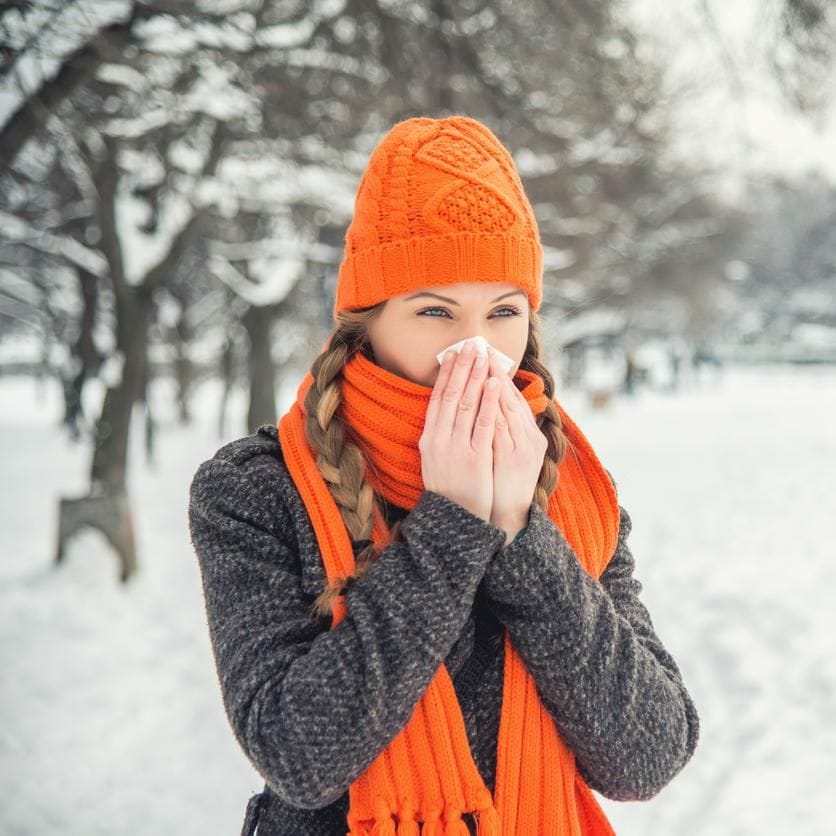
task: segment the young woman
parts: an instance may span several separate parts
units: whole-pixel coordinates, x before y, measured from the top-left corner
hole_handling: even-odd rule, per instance
[[[581,432],[554,397],[554,382],[541,357],[538,311],[542,296],[542,251],[536,222],[511,156],[488,128],[469,117],[413,118],[397,123],[375,148],[359,187],[338,280],[332,333],[299,387],[296,402],[277,422],[224,446],[200,466],[190,487],[190,528],[202,575],[209,627],[223,699],[235,737],[266,785],[249,802],[242,833],[540,836],[614,833],[592,790],[614,800],[648,800],[688,763],[698,740],[698,713],[642,602],[629,546],[630,517],[617,500],[615,483]],[[437,364],[442,349],[476,335],[515,362],[507,373],[492,356],[463,349]]]

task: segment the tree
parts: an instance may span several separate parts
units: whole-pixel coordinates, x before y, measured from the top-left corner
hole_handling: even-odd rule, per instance
[[[79,356],[86,373],[69,375],[68,400],[79,400],[83,381],[98,373],[109,383],[93,438],[90,496],[127,497],[126,470],[133,406],[144,400],[154,373],[174,373],[181,382],[181,415],[187,416],[188,388],[200,375],[180,341],[211,341],[212,367],[237,344],[247,347],[250,394],[249,429],[275,415],[276,364],[305,366],[311,342],[329,322],[328,298],[341,252],[333,233],[349,221],[356,184],[372,147],[394,121],[420,113],[466,113],[486,121],[514,152],[538,217],[546,252],[545,310],[577,312],[615,295],[623,299],[653,277],[670,253],[692,243],[710,262],[718,230],[705,223],[705,189],[661,165],[667,133],[658,95],[659,71],[641,58],[635,38],[610,0],[578,4],[530,0],[526,3],[350,0],[344,5],[255,3],[230,16],[206,4],[133,2],[124,20],[105,22],[79,34],[77,47],[56,58],[58,70],[22,101],[0,144],[7,154],[0,209],[27,222],[12,248],[32,250],[48,266],[47,286],[61,269],[75,275],[81,300]],[[168,368],[157,370],[148,358],[151,339],[176,342]],[[93,339],[97,323],[107,323],[112,340],[105,346]],[[160,324],[160,309],[177,311],[168,325]],[[123,558],[123,580],[133,571],[130,558]],[[46,232],[61,245],[46,252]],[[37,174],[39,156],[51,160]],[[122,499],[110,508],[130,508]]]

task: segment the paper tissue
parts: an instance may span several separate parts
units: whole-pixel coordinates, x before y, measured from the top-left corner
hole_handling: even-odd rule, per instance
[[[487,356],[488,341],[480,335],[466,338],[448,346],[436,355],[439,365],[443,362],[444,355],[450,350],[459,351],[468,340],[472,341],[477,353],[483,355]],[[498,363],[507,374],[513,366],[515,361],[494,347],[495,357]]]

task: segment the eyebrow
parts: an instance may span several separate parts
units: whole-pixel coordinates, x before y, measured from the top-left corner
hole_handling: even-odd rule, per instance
[[[433,297],[457,306],[460,304],[455,300],[451,298],[427,291],[423,291],[414,294],[406,298],[404,301],[408,301],[423,296]],[[502,295],[493,300],[490,304],[497,302],[507,297],[518,294],[525,295],[525,291],[518,289]]]

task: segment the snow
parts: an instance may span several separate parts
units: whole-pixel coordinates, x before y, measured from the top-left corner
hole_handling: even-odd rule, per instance
[[[543,264],[544,270],[555,270],[566,269],[576,263],[577,257],[575,252],[569,248],[561,248],[543,245]]]
[[[104,63],[96,71],[97,80],[113,85],[120,85],[131,91],[149,92],[149,87],[146,78],[141,72],[126,64]]]
[[[291,254],[285,258],[254,260],[250,262],[250,271],[255,281],[247,277],[222,258],[211,258],[207,264],[215,276],[234,291],[237,296],[254,306],[264,306],[278,303],[285,299],[301,277],[305,263],[303,259],[297,258]]]
[[[295,22],[262,27],[256,35],[256,42],[259,46],[277,49],[284,49],[294,47],[302,47],[310,41],[318,22],[315,18],[303,18]]]
[[[630,541],[645,602],[661,639],[677,661],[701,715],[701,739],[694,758],[655,799],[637,804],[600,800],[620,836],[829,833],[831,778],[836,772],[836,658],[833,653],[834,531],[832,475],[836,461],[836,367],[730,368],[676,393],[642,390],[632,399],[620,395],[606,410],[592,410],[582,392],[568,390],[557,395],[615,477],[620,500],[634,521]],[[130,485],[135,505],[141,571],[126,588],[116,583],[117,560],[97,533],[77,534],[59,571],[52,567],[58,497],[83,493],[90,451],[72,445],[57,427],[61,410],[57,385],[9,378],[0,381],[0,454],[5,467],[0,511],[0,638],[5,669],[0,688],[0,772],[4,777],[0,832],[43,836],[237,833],[248,798],[264,784],[238,748],[224,713],[209,643],[198,565],[188,538],[186,510],[189,481],[198,464],[242,428],[246,409],[242,391],[234,392],[232,429],[224,440],[213,433],[220,389],[213,383],[198,389],[192,428],[176,426],[167,383],[156,383],[152,400],[163,422],[155,464],[145,463],[139,430],[132,439]],[[282,411],[294,396],[298,380],[284,382],[280,397]]]
[[[560,318],[560,341],[564,346],[578,340],[599,338],[621,334],[625,328],[626,313],[618,308],[600,306],[591,308],[573,317]]]
[[[151,272],[155,268],[167,258],[176,241],[193,216],[194,210],[187,197],[173,190],[168,191],[159,206],[159,218],[152,233],[145,235],[141,226],[151,219],[152,208],[146,200],[136,194],[136,187],[142,185],[142,179],[133,172],[128,172],[119,180],[115,204],[115,216],[125,276],[128,282],[135,285],[141,284]]]
[[[6,239],[13,241],[24,241],[33,248],[49,254],[62,257],[85,270],[96,275],[102,275],[106,270],[107,265],[103,256],[97,251],[85,246],[72,236],[56,235],[48,230],[34,227],[18,216],[0,211],[0,226]]]
[[[65,58],[81,46],[100,27],[123,21],[129,15],[131,4],[123,0],[76,0],[70,3],[34,4],[25,16],[4,11],[4,36],[12,50],[20,50],[31,37],[34,44],[17,55],[12,71],[4,73],[0,79],[0,128],[14,115],[26,95],[37,90],[58,73]],[[39,37],[33,38],[35,31]]]
[[[811,348],[832,348],[836,347],[836,328],[816,323],[797,323],[792,327],[790,339],[802,345],[808,346]]]

